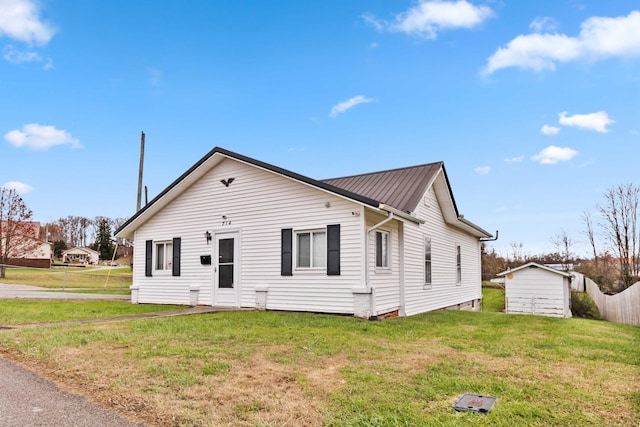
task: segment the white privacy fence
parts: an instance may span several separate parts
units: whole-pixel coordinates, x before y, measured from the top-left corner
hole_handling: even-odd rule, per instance
[[[601,292],[597,284],[588,278],[585,278],[586,292],[591,296],[598,308],[602,317],[608,321],[638,326],[640,326],[640,282],[615,295],[607,295]]]

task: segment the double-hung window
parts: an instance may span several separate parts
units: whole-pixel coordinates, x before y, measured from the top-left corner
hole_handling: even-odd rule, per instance
[[[425,270],[424,283],[427,287],[432,285],[432,247],[431,238],[425,236],[424,243],[424,266]]]
[[[171,240],[166,242],[157,242],[156,247],[155,270],[171,270],[172,268],[173,247]]]
[[[460,245],[456,245],[456,280],[457,284],[460,284],[462,280],[462,276],[461,255],[461,247]]]
[[[315,231],[301,231],[296,233],[296,264],[297,268],[307,268],[311,269],[318,268],[326,268],[327,253],[326,230],[317,230]]]
[[[375,237],[376,239],[376,268],[389,268],[389,255],[390,237],[388,232],[384,231],[376,231]]]

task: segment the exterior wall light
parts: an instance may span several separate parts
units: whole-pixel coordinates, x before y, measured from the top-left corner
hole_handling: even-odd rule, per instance
[[[211,243],[212,237],[211,232],[207,230],[204,234],[207,243],[208,245],[210,241]]]

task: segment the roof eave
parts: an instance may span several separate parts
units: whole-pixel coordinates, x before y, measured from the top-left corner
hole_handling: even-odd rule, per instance
[[[380,209],[393,214],[402,219],[410,221],[419,224],[425,223],[425,221],[407,213],[399,210],[390,206],[383,204],[378,205],[379,209]]]

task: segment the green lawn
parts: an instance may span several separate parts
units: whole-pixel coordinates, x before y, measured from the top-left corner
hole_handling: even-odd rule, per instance
[[[483,288],[482,293],[483,293],[482,308],[482,312],[502,312],[505,308],[505,292],[503,289],[489,288]]]
[[[0,299],[0,325],[18,325],[30,323],[53,322],[71,320],[81,320],[122,316],[134,314],[172,310],[185,307],[169,305],[154,305],[132,304],[127,301],[105,301],[83,300],[70,301],[62,300],[49,300],[45,301],[14,299]]]
[[[6,268],[6,278],[0,279],[0,283],[13,284],[20,284],[37,286],[55,289],[66,289],[70,290],[79,289],[105,290],[114,293],[129,294],[132,281],[131,268],[125,267],[110,269],[94,269],[90,267],[88,268],[59,268],[45,269],[11,268]]]
[[[374,322],[339,316],[299,313],[269,312],[234,312],[100,324],[27,328],[0,332],[0,353],[26,364],[132,418],[154,425],[197,426],[506,426],[637,426],[640,422],[640,352],[640,328],[583,319],[562,319],[488,312],[440,311],[417,316]],[[463,393],[477,393],[496,397],[499,401],[489,415],[453,411],[451,404]]]

